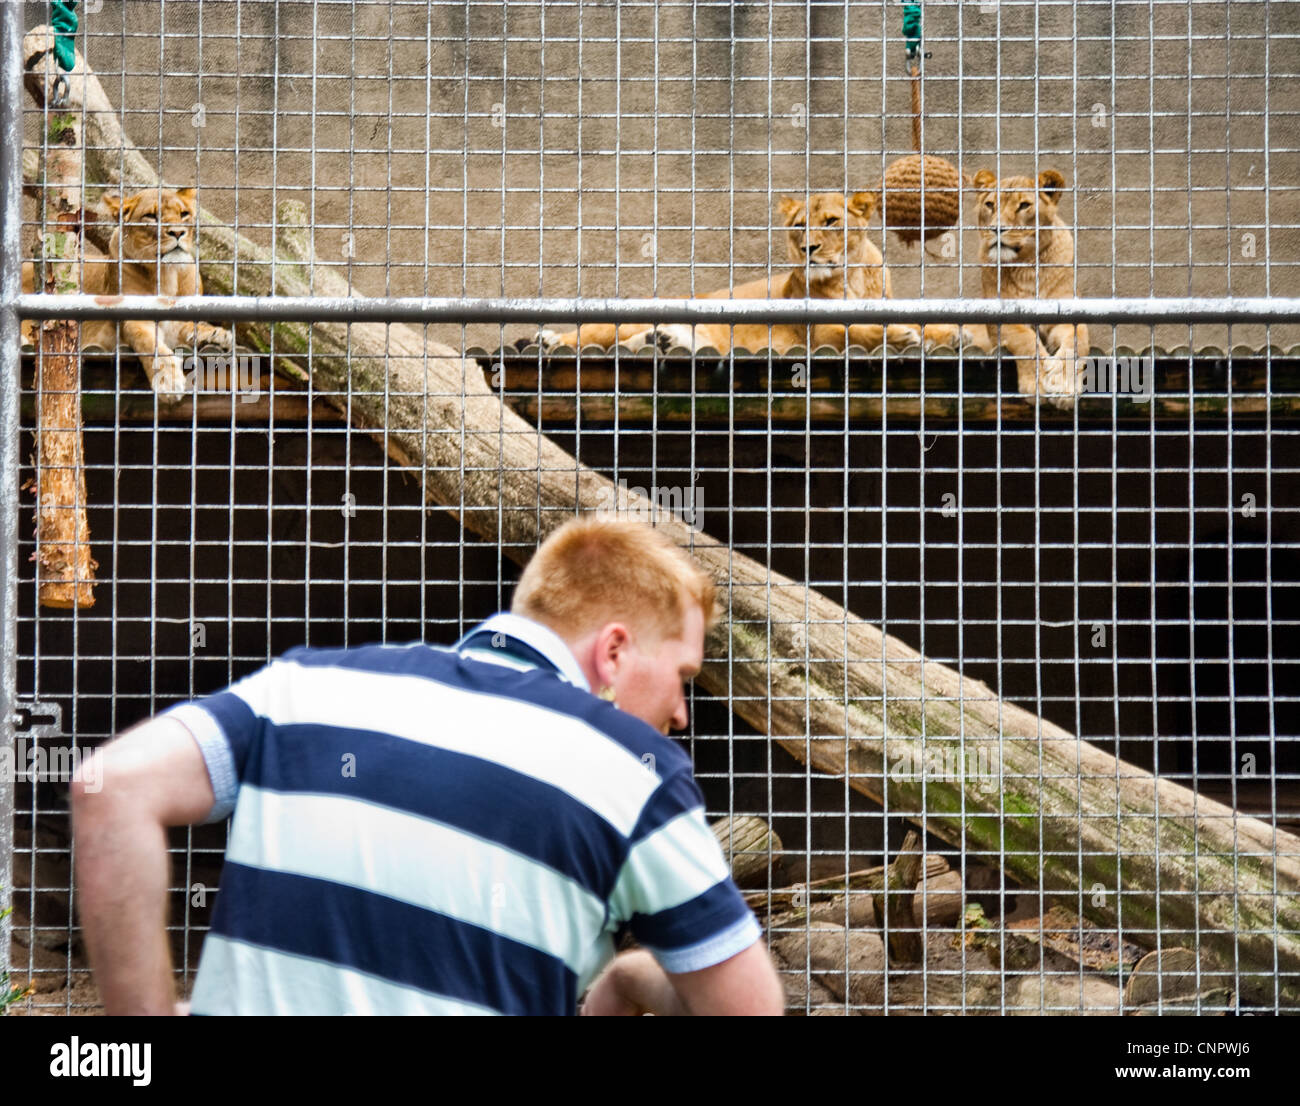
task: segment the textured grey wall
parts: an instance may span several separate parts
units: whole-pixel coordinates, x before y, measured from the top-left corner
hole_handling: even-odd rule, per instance
[[[266,241],[274,200],[296,196],[311,204],[321,261],[350,267],[358,290],[402,294],[688,294],[783,263],[784,245],[766,230],[777,193],[871,187],[889,160],[910,150],[910,95],[901,55],[901,5],[892,0],[845,4],[609,3],[272,3],[265,0],[105,3],[83,17],[88,58],[126,114],[128,131],[173,182],[198,181],[205,203]],[[1062,213],[1077,226],[1080,295],[1297,295],[1300,237],[1297,56],[1300,4],[1255,2],[1043,0],[926,3],[926,148],[973,170],[988,166],[1008,174],[1058,167],[1070,182]],[[884,243],[899,295],[979,293],[976,234],[967,229],[950,258]],[[1158,337],[1170,346],[1189,342],[1187,327],[1165,327]],[[1193,341],[1225,341],[1223,328],[1200,328]],[[1146,346],[1147,328],[1128,328],[1120,340]],[[1236,328],[1232,341],[1260,341],[1262,329]],[[1273,342],[1296,340],[1294,328],[1274,328]],[[492,328],[474,328],[473,339],[492,344]]]

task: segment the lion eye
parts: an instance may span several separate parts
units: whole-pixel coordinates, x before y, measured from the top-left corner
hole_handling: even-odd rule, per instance
[[[985,201],[984,206],[986,210],[991,211],[994,209],[994,203],[991,201]]]
[[[1032,205],[1027,201],[1021,201],[1018,207],[1018,211],[1023,211],[1029,209]]]
[[[157,216],[152,213],[147,213],[140,216],[142,221],[157,221]]]
[[[836,225],[839,221],[838,217],[833,216],[829,216],[825,218],[825,225]]]

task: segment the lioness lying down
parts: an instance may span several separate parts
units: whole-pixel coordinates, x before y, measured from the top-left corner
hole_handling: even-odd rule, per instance
[[[1073,235],[1058,214],[1058,201],[1066,179],[1058,171],[1050,169],[1041,172],[1036,183],[1028,177],[1010,177],[999,180],[987,169],[974,176],[981,246],[982,292],[984,299],[1069,299],[1075,295]],[[1090,347],[1087,326],[1082,324],[1058,323],[1035,327],[1023,324],[1003,324],[1000,343],[1016,356],[1018,389],[1024,395],[1038,395],[1058,407],[1070,408],[1080,387],[1076,359],[1086,357]],[[959,336],[987,352],[995,349],[988,325],[925,325],[926,345],[954,344]]]
[[[121,223],[111,236],[109,258],[87,244],[83,266],[83,292],[98,295],[128,294],[181,296],[202,294],[194,230],[196,207],[194,188],[141,191],[124,200],[116,193],[105,193],[100,203],[112,217],[121,216]],[[120,323],[120,332],[140,359],[155,393],[171,402],[181,399],[187,388],[186,376],[173,348],[178,345],[196,347],[210,343],[232,348],[233,338],[227,330],[203,322],[126,320]],[[95,346],[112,351],[119,346],[119,326],[110,320],[89,320],[81,323],[80,334],[82,348]],[[36,274],[30,263],[23,266],[23,291],[33,292]],[[35,330],[23,334],[36,345]]]
[[[700,296],[704,299],[735,299],[764,298],[874,299],[891,296],[891,281],[880,252],[869,238],[867,224],[880,198],[873,192],[821,193],[810,195],[805,202],[782,196],[779,207],[786,227],[787,254],[792,270]],[[538,333],[539,344],[548,349],[563,346],[631,344],[637,346],[657,342],[693,350],[709,346],[726,353],[734,346],[755,350],[769,347],[780,353],[798,345],[810,349],[826,344],[842,351],[850,343],[873,349],[886,337],[894,344],[920,343],[921,331],[913,325],[856,325],[740,324],[658,325],[642,323],[617,326],[610,324],[586,324],[564,335],[545,328]]]

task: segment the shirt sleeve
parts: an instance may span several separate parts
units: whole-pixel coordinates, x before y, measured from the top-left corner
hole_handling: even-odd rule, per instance
[[[216,822],[227,818],[234,808],[241,780],[244,776],[250,750],[262,734],[268,704],[281,675],[280,666],[274,663],[240,680],[222,692],[170,708],[159,715],[179,722],[187,729],[199,747],[207,768],[215,798],[214,805],[202,822]]]
[[[675,973],[692,972],[718,964],[746,949],[762,936],[759,924],[733,882],[720,846],[705,818],[703,797],[688,770],[665,780],[650,798],[632,835],[633,842],[610,901],[614,925],[628,922],[639,943],[651,951],[665,971]]]

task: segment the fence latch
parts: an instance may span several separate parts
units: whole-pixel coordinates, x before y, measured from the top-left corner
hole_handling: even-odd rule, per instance
[[[14,712],[13,721],[15,733],[26,734],[35,737],[54,737],[63,736],[61,705],[57,702],[19,701]]]

